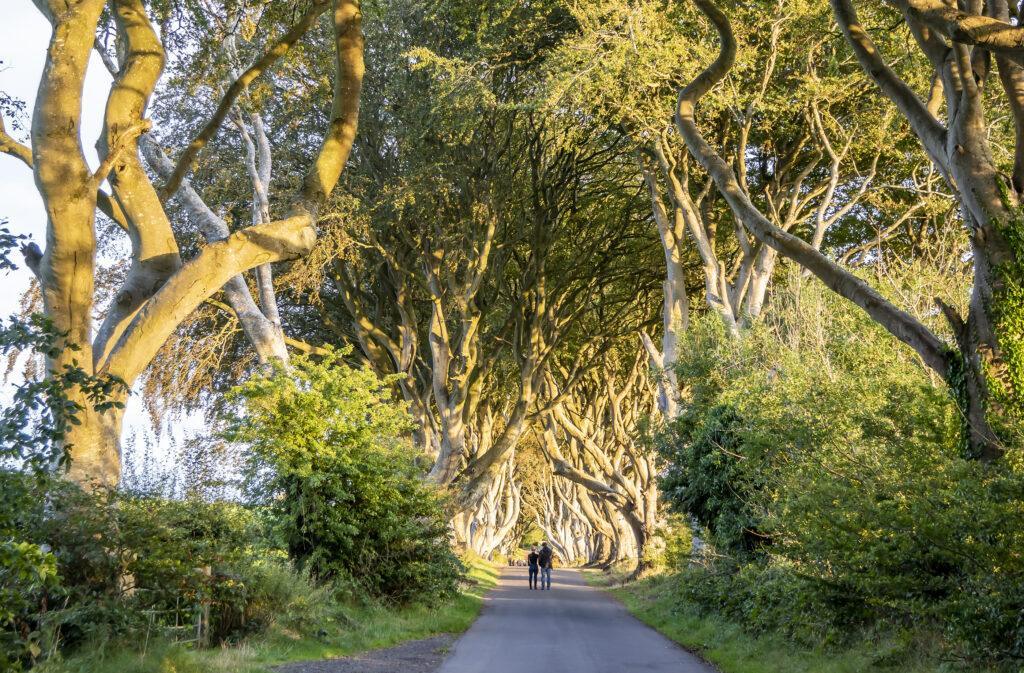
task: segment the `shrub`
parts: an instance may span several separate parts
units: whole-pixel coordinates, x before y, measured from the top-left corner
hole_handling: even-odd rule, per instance
[[[656,565],[659,567],[670,569],[684,569],[689,562],[693,544],[693,536],[690,524],[681,515],[675,514],[667,517],[661,536],[664,541],[664,549],[663,556]]]
[[[960,456],[955,408],[940,382],[932,382],[914,357],[854,308],[811,284],[797,291],[779,291],[772,317],[737,340],[726,339],[717,323],[706,321],[695,325],[678,370],[690,396],[681,420],[654,439],[669,463],[664,483],[666,496],[678,511],[696,516],[711,532],[711,541],[723,556],[706,572],[690,570],[683,590],[696,603],[723,611],[755,631],[777,630],[806,642],[834,642],[843,632],[885,624],[890,628],[939,632],[954,655],[993,662],[1021,661],[1024,638],[1024,511],[1024,471],[1013,456],[995,465],[982,465]]]
[[[46,606],[43,597],[59,589],[59,581],[54,557],[40,546],[28,542],[0,541],[0,623],[4,628],[0,630],[0,670],[19,670],[24,661],[36,659],[42,652],[41,634],[34,616]]]
[[[252,512],[236,504],[220,502],[211,503],[100,491],[89,494],[70,484],[61,482],[49,484],[38,501],[46,504],[26,513],[23,529],[32,540],[49,547],[61,579],[61,590],[48,598],[51,608],[41,619],[66,649],[87,641],[100,642],[123,639],[134,634],[151,632],[155,635],[178,626],[176,637],[194,638],[200,613],[207,606],[210,615],[200,636],[214,643],[240,634],[260,624],[253,617],[254,590],[259,587],[251,567],[272,554],[261,537],[260,525]]]
[[[349,367],[343,360],[345,350],[316,361],[300,357],[242,385],[230,397],[239,407],[229,418],[225,436],[248,450],[248,491],[255,502],[267,505],[273,513],[280,536],[294,561],[315,577],[349,585],[357,592],[403,602],[427,597],[453,595],[461,568],[448,544],[446,519],[437,493],[422,480],[415,453],[407,437],[412,427],[406,413],[390,399],[389,382],[380,380],[370,370]]]
[[[335,604],[335,588],[330,584],[318,583],[312,580],[308,573],[296,570],[283,553],[279,557],[271,556],[260,558],[248,567],[240,569],[246,598],[242,620],[248,632],[259,632],[276,625],[293,632],[309,632],[312,625],[319,629],[332,615]]]
[[[96,410],[109,409],[111,392],[125,386],[118,378],[91,376],[79,367],[68,365],[39,380],[29,380],[16,387],[9,403],[0,410],[0,670],[20,670],[42,654],[44,644],[40,618],[50,607],[50,597],[59,593],[62,586],[57,560],[47,547],[31,537],[23,521],[24,514],[40,507],[40,490],[53,481],[53,473],[67,463],[68,454],[64,440],[68,429],[85,409],[71,394],[76,389]],[[12,356],[23,351],[52,358],[60,348],[63,335],[43,316],[33,315],[26,321],[15,319],[0,323],[0,354]],[[19,238],[0,225],[0,269],[15,268],[9,257],[9,251]]]
[[[3,600],[5,619],[16,627],[2,632],[7,644],[17,637],[24,651],[22,664],[46,652],[70,652],[87,643],[90,649],[121,649],[125,643],[165,638],[215,644],[259,631],[276,622],[295,627],[302,617],[315,621],[330,601],[331,587],[319,587],[291,567],[285,553],[268,545],[264,523],[256,512],[234,503],[168,499],[154,496],[100,491],[89,494],[62,480],[39,480],[21,472],[2,472],[3,484],[20,484],[36,504],[20,511],[15,519],[28,550],[45,549],[46,574],[24,572],[11,578],[18,565],[5,561],[0,577],[0,592],[18,597],[18,601]]]
[[[745,448],[740,430],[744,421],[730,405],[718,405],[707,409],[691,406],[697,412],[684,415],[666,430],[659,443],[660,453],[669,465],[661,481],[663,491],[676,510],[692,516],[710,532],[720,551],[745,557],[769,542],[768,537],[762,532],[763,526],[751,502],[752,496],[761,486],[759,472],[743,468]]]

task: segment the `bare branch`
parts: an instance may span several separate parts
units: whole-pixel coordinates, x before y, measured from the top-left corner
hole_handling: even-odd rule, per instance
[[[149,119],[142,119],[132,125],[116,136],[108,154],[103,159],[92,175],[92,181],[98,187],[107,177],[125,151],[134,151],[137,145],[132,141],[140,135],[149,131],[153,125]]]
[[[332,352],[330,349],[317,346],[292,338],[286,336],[284,339],[286,344],[305,354],[309,355],[324,356],[328,355]]]
[[[0,153],[7,154],[21,160],[27,167],[32,168],[33,164],[31,148],[17,141],[11,136],[7,132],[2,116],[0,116]]]
[[[29,169],[33,168],[32,150],[28,146],[17,141],[7,133],[2,116],[0,119],[0,153],[7,154],[22,161]],[[97,194],[97,207],[106,215],[123,229],[127,228],[125,217],[119,205],[107,194],[98,189]]]
[[[946,130],[932,114],[926,105],[903,80],[899,78],[883,60],[877,48],[861,24],[850,0],[830,0],[837,22],[861,65],[882,91],[900,110],[921,142],[929,156],[943,174],[948,176],[949,168],[945,149],[946,139]]]
[[[334,14],[336,71],[329,129],[325,136],[314,164],[305,177],[302,194],[303,207],[316,209],[326,200],[336,184],[346,163],[354,141],[358,122],[360,92],[365,68],[363,57],[364,42],[361,27],[361,14],[359,0],[336,0]]]

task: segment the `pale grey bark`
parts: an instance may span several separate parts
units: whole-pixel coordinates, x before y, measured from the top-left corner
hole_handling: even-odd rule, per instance
[[[943,344],[933,333],[911,315],[895,307],[865,282],[833,262],[804,241],[775,225],[755,206],[742,188],[732,167],[709,145],[696,124],[695,107],[700,98],[726,75],[734,61],[736,45],[725,15],[707,0],[698,0],[698,5],[712,20],[722,36],[722,49],[717,60],[680,91],[675,121],[691,153],[715,181],[719,191],[726,200],[738,220],[762,242],[807,268],[833,290],[855,303],[898,338],[914,348],[928,365],[944,376],[948,367],[948,356]]]
[[[292,216],[241,230],[203,247],[195,258],[182,265],[168,219],[138,156],[137,136],[150,128],[144,110],[162,68],[163,49],[141,0],[114,0],[110,3],[120,43],[125,47],[107,103],[99,169],[91,172],[84,157],[80,138],[83,84],[105,0],[82,0],[71,4],[41,0],[36,3],[53,28],[33,114],[30,156],[0,135],[0,148],[31,166],[48,215],[46,249],[40,256],[28,250],[41,286],[45,313],[79,350],[67,349],[48,366],[60,367],[74,359],[90,373],[115,375],[130,387],[149,364],[170,335],[191,312],[239,273],[264,263],[295,258],[307,253],[314,242],[316,214],[336,184],[349,153],[357,121],[363,67],[359,9],[355,0],[335,0],[336,79],[331,121],[303,190],[292,202]],[[67,437],[72,461],[71,477],[85,484],[116,485],[120,477],[121,409],[84,413]],[[127,231],[132,242],[132,268],[94,342],[92,318],[95,299],[95,212],[99,207]],[[109,177],[114,193],[109,199],[98,186]],[[71,398],[88,408],[92,402],[74,390]],[[312,21],[288,34],[298,40]],[[220,123],[211,119],[208,136]]]
[[[654,390],[649,388],[641,354],[622,379],[616,379],[610,367],[584,391],[553,406],[545,418],[541,445],[551,464],[554,474],[580,486],[613,506],[623,521],[611,521],[612,526],[620,529],[623,523],[628,527],[636,554],[635,577],[650,568],[650,560],[646,557],[647,545],[654,534],[658,523],[658,497],[656,468],[650,449],[639,444],[638,424],[654,410]],[[577,518],[585,521],[587,517],[581,507]],[[557,387],[549,376],[548,387],[553,390]],[[622,550],[624,540],[618,539],[618,547]]]
[[[224,298],[238,320],[246,337],[255,350],[260,361],[265,363],[275,359],[287,362],[288,356],[283,333],[267,317],[255,301],[244,276],[240,274],[232,277],[223,287]],[[186,178],[182,180],[175,196],[177,201],[191,220],[196,223],[207,242],[225,241],[231,233],[226,222],[212,211]],[[153,138],[148,136],[142,139],[140,146],[150,168],[156,173],[166,178],[174,168],[172,163]]]

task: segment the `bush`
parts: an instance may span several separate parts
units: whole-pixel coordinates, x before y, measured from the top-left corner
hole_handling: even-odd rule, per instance
[[[23,488],[34,506],[21,509],[15,522],[25,542],[15,548],[27,562],[14,563],[3,547],[0,580],[4,620],[11,626],[0,632],[5,652],[19,653],[19,666],[52,652],[71,652],[84,644],[95,650],[123,648],[126,642],[142,643],[163,638],[217,644],[265,629],[275,622],[293,628],[304,620],[317,621],[331,601],[332,587],[315,585],[307,576],[293,569],[284,551],[268,545],[264,523],[255,511],[233,503],[167,499],[153,496],[102,491],[88,493],[63,480],[42,480],[20,472],[0,471],[0,487]]]
[[[656,567],[677,570],[685,568],[690,561],[693,544],[693,535],[691,526],[682,516],[675,514],[667,517],[661,536],[664,541],[664,551],[661,559],[656,562]]]
[[[267,619],[252,608],[259,601],[260,577],[255,570],[274,556],[261,537],[260,525],[253,512],[233,503],[178,500],[103,491],[87,493],[64,481],[37,483],[37,506],[23,511],[19,526],[27,539],[50,550],[60,581],[59,587],[49,587],[39,595],[35,621],[66,649],[84,642],[116,641],[140,633],[160,633],[177,626],[181,630],[174,636],[194,638],[200,613],[208,605],[210,615],[200,636],[215,643],[255,628]],[[7,480],[25,479],[24,475],[7,473]],[[279,554],[277,564],[288,564],[283,554]]]
[[[688,412],[667,428],[659,443],[659,451],[669,466],[661,480],[661,487],[676,509],[693,517],[710,532],[721,552],[745,557],[769,542],[751,500],[752,495],[762,487],[759,473],[745,468],[741,462],[747,459],[741,431],[744,421],[732,406],[718,405],[708,408],[693,405]]]
[[[679,590],[683,598],[706,614],[718,614],[743,625],[753,634],[776,633],[808,647],[837,644],[855,637],[858,632],[870,625],[871,619],[862,602],[839,587],[818,582],[800,575],[794,567],[757,561],[738,564],[720,563],[708,568],[697,566],[687,568],[678,574]]]
[[[369,370],[349,367],[342,360],[345,350],[315,362],[302,356],[239,387],[230,398],[238,404],[238,412],[228,418],[226,437],[248,450],[248,491],[254,501],[269,506],[289,556],[316,578],[350,586],[355,593],[402,602],[454,594],[462,568],[449,547],[447,522],[437,493],[422,480],[415,452],[407,438],[412,426],[406,413],[392,401],[388,385]]]
[[[955,407],[940,382],[932,382],[912,354],[850,306],[811,283],[797,291],[779,291],[771,321],[754,327],[740,340],[727,340],[713,319],[695,325],[678,370],[690,396],[682,419],[654,439],[669,463],[664,483],[666,496],[678,511],[696,516],[710,531],[710,541],[723,556],[707,571],[690,570],[685,591],[695,603],[720,609],[755,631],[777,630],[806,642],[834,642],[842,632],[877,626],[942,633],[952,655],[991,662],[1019,662],[1024,656],[1024,559],[1018,551],[1024,547],[1024,471],[1014,458],[989,466],[960,456]]]
[[[251,565],[242,569],[241,577],[246,590],[245,612],[240,615],[248,633],[264,631],[274,625],[293,632],[306,633],[313,627],[317,629],[330,618],[336,603],[335,589],[332,585],[314,582],[307,573],[295,569],[282,552],[279,557],[271,556],[258,559]]]
[[[57,590],[59,585],[55,558],[40,546],[29,542],[0,541],[0,622],[4,627],[0,632],[0,670],[18,670],[25,660],[35,660],[42,652],[41,636],[37,620],[33,619],[40,609],[46,609],[43,597]]]
[[[74,390],[98,411],[115,405],[110,399],[112,393],[125,387],[121,380],[107,376],[91,376],[77,366],[67,365],[62,370],[49,372],[42,380],[29,380],[16,387],[9,402],[0,411],[0,670],[20,670],[42,655],[44,645],[40,619],[50,606],[50,597],[58,594],[62,587],[57,560],[47,547],[33,538],[23,519],[27,512],[35,511],[47,499],[39,497],[56,472],[67,463],[68,455],[64,440],[68,429],[85,409],[71,394]],[[0,353],[11,357],[23,351],[53,358],[61,348],[76,349],[73,345],[61,346],[63,335],[42,315],[33,315],[26,321],[15,319],[0,323]],[[9,257],[9,249],[19,240],[0,225],[0,269],[15,268]]]

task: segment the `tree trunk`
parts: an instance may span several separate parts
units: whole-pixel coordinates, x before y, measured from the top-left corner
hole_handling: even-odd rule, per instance
[[[969,68],[956,76],[957,87],[946,87],[950,126],[944,127],[910,88],[884,63],[848,0],[831,0],[837,21],[866,73],[902,112],[930,158],[957,195],[972,241],[975,268],[974,291],[966,323],[948,307],[943,309],[958,335],[958,348],[951,348],[915,317],[893,305],[865,281],[832,261],[806,242],[772,223],[754,204],[740,184],[732,167],[708,142],[696,124],[696,106],[700,99],[728,74],[734,63],[737,45],[727,16],[709,0],[697,0],[698,7],[714,23],[722,42],[717,59],[679,92],[675,122],[693,157],[706,169],[734,214],[757,239],[807,269],[833,291],[860,307],[876,322],[919,354],[925,364],[945,379],[961,410],[965,423],[963,436],[968,455],[985,461],[997,460],[1005,451],[1006,438],[1017,433],[1010,429],[1024,416],[1022,372],[1024,341],[1019,335],[1021,305],[1020,288],[1024,281],[1019,254],[1007,241],[1020,239],[1019,208],[1008,194],[988,151],[980,89]],[[950,78],[949,63],[940,64],[945,76]],[[1008,433],[1001,438],[995,428]]]
[[[116,487],[120,479],[121,469],[120,439],[122,431],[124,409],[115,407],[99,413],[88,400],[80,399],[76,400],[84,409],[78,414],[79,424],[70,426],[70,430],[65,439],[65,445],[69,447],[72,460],[67,474],[68,478],[79,484],[111,488]],[[124,403],[128,395],[120,395],[115,401]]]
[[[610,536],[602,533],[597,533],[588,564],[597,567],[607,567],[612,561],[614,551],[613,542]]]
[[[651,532],[645,523],[633,512],[628,510],[624,510],[623,515],[635,541],[636,549],[636,565],[634,571],[630,574],[629,579],[631,581],[639,578],[653,567],[653,562],[646,555],[647,549],[647,545],[651,537]]]

